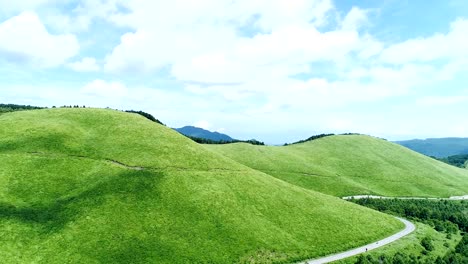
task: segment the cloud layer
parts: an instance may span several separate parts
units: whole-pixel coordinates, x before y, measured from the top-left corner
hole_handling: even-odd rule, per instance
[[[63,34],[55,35],[49,33],[37,15],[33,12],[22,12],[22,13],[0,24],[0,51],[1,57],[12,63],[29,63],[43,67],[54,67],[62,64],[68,59],[76,55],[79,51],[79,46],[76,36],[69,34]]]
[[[455,111],[466,101],[468,61],[468,19],[460,17],[445,21],[447,31],[395,41],[384,41],[373,34],[380,10],[356,6],[344,9],[330,0],[251,0],[247,1],[215,0],[185,1],[107,0],[61,1],[31,0],[12,4],[0,0],[0,7],[7,16],[0,23],[0,71],[11,72],[11,65],[34,76],[34,71],[43,70],[51,80],[34,90],[28,83],[11,85],[3,89],[3,97],[13,89],[33,101],[66,104],[80,104],[128,108],[141,108],[176,126],[196,123],[211,128],[222,127],[239,138],[256,136],[275,142],[279,137],[297,139],[321,132],[359,132],[392,137],[423,135],[429,131],[454,135],[468,130],[463,124],[452,124],[457,118],[444,117]],[[5,77],[0,84],[11,83]],[[419,127],[432,127],[424,131]]]

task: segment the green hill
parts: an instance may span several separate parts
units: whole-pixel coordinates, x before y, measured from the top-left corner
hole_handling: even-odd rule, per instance
[[[291,262],[347,249],[384,237],[402,228],[402,224],[391,217],[329,196],[295,186],[237,163],[205,149],[171,129],[150,121],[140,115],[100,109],[49,109],[4,114],[0,116],[0,259],[5,263],[173,263]]]
[[[245,144],[239,144],[216,146],[205,146],[213,151],[224,155],[250,167],[264,172],[291,183],[310,189],[337,196],[343,196],[363,194],[371,194],[389,196],[411,196],[444,197],[468,194],[468,172],[412,151],[406,148],[384,140],[367,136],[355,135],[342,135],[325,137],[305,143],[279,147],[275,146],[253,146]]]

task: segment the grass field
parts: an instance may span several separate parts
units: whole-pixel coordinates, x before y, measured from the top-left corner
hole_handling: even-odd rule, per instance
[[[254,146],[246,144],[212,145],[206,145],[207,148],[257,170],[262,171],[283,180],[305,188],[337,196],[343,196],[363,194],[372,194],[386,196],[410,196],[433,197],[445,197],[468,194],[468,171],[451,166],[430,158],[388,141],[367,136],[357,135],[341,135],[327,137],[300,144],[285,146]]]
[[[261,263],[284,263],[306,259],[352,248],[387,236],[402,229],[401,223],[391,217],[330,196],[301,188],[254,170],[207,150],[170,129],[152,122],[138,115],[103,109],[48,109],[4,114],[0,116],[0,260],[5,263],[230,263],[240,262]]]

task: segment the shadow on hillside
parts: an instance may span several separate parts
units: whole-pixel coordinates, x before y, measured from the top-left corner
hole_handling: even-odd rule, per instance
[[[72,150],[68,148],[66,142],[68,135],[59,133],[51,133],[47,135],[27,135],[29,134],[18,135],[14,140],[8,139],[0,139],[0,152],[3,152],[19,150],[25,150],[23,149],[32,150],[42,151],[49,150],[60,151],[64,153],[67,153]]]
[[[145,171],[130,171],[110,177],[106,177],[108,180],[100,182],[90,188],[79,193],[65,198],[61,198],[50,204],[38,204],[25,207],[17,207],[11,204],[0,202],[0,219],[14,219],[26,223],[39,225],[44,233],[51,233],[59,231],[64,228],[66,224],[89,211],[111,199],[125,202],[133,199],[140,201],[145,198],[158,195],[157,189],[160,182],[163,180],[164,174],[160,173]]]

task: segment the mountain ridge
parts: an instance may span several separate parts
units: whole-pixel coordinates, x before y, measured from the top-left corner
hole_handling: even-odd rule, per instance
[[[401,145],[420,153],[428,156],[432,156],[438,158],[445,158],[450,156],[468,154],[468,138],[458,137],[447,137],[443,138],[437,138],[417,139],[398,141],[393,142]]]
[[[206,139],[212,140],[215,141],[223,141],[228,142],[236,140],[225,134],[214,131],[215,132],[211,131],[205,129],[194,126],[186,126],[179,128],[175,128],[173,129],[184,135],[191,137]]]

